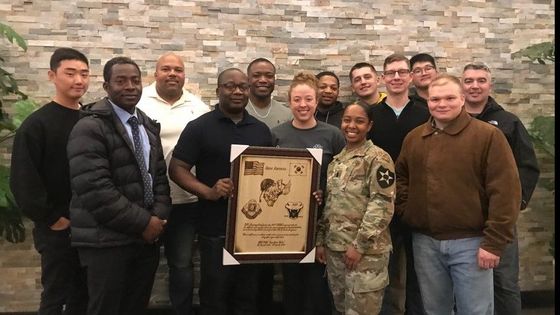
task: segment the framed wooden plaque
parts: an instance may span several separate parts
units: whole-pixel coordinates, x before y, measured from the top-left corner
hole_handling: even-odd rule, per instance
[[[234,195],[229,201],[225,245],[223,261],[224,265],[247,263],[299,262],[304,263],[313,262],[315,257],[315,233],[317,209],[317,203],[312,193],[318,189],[322,149],[292,149],[269,147],[256,147],[232,145],[231,152],[231,175],[234,185]]]

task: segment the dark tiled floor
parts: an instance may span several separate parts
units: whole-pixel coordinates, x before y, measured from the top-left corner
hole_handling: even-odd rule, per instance
[[[554,291],[531,291],[531,292],[522,292],[522,300],[523,306],[522,315],[551,315],[555,314],[555,300]],[[148,311],[148,315],[174,315],[169,308],[162,308],[160,309],[151,309]],[[278,302],[277,304],[270,313],[261,315],[282,315],[282,307]],[[36,313],[0,313],[0,315],[33,315]],[[196,315],[196,309],[194,314]]]
[[[539,308],[523,309],[522,311],[522,315],[551,315],[555,314],[554,309],[554,307],[549,307],[547,308]],[[172,312],[169,310],[162,310],[164,309],[156,310],[153,309],[148,312],[149,315],[172,315]],[[0,314],[5,315],[33,315],[36,313],[0,313]],[[272,314],[276,315],[276,312]]]
[[[534,309],[523,309],[522,311],[522,315],[551,315],[555,314],[555,309],[553,308],[538,308]]]

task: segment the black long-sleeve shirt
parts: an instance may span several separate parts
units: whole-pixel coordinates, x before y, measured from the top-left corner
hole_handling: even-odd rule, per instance
[[[69,169],[66,148],[69,135],[74,125],[79,119],[79,111],[67,108],[53,101],[43,106],[28,117],[17,130],[14,140],[11,164],[10,187],[18,205],[24,214],[37,224],[45,224],[49,226],[53,224],[61,217],[69,217],[69,204],[71,197],[71,191],[69,177]]]
[[[409,132],[427,121],[430,115],[427,109],[415,104],[411,99],[406,105],[398,117],[393,110],[385,103],[386,99],[381,103],[370,108],[373,114],[373,125],[368,135],[368,139],[371,139],[373,143],[389,153],[395,163],[399,155],[404,139]]]

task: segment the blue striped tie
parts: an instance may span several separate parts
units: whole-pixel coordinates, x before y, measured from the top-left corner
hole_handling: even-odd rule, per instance
[[[133,138],[134,148],[134,152],[136,159],[138,163],[144,186],[144,201],[145,207],[150,207],[153,203],[153,198],[152,183],[151,178],[146,167],[146,165],[142,147],[140,139],[140,136],[138,124],[138,120],[135,116],[131,116],[128,121],[131,126]]]

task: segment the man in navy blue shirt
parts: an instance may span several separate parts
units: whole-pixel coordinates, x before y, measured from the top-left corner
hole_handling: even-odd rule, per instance
[[[216,314],[257,314],[256,298],[257,292],[257,269],[250,265],[222,266],[222,251],[225,241],[226,222],[228,199],[233,193],[233,183],[230,177],[230,150],[232,144],[241,144],[255,146],[271,146],[271,133],[266,125],[247,113],[244,107],[248,104],[249,88],[247,77],[240,69],[230,68],[220,73],[216,91],[219,101],[214,110],[190,122],[183,131],[175,148],[169,169],[170,178],[182,188],[198,196],[201,216],[198,228],[201,260],[200,303],[201,315]],[[196,166],[196,176],[189,171]]]

